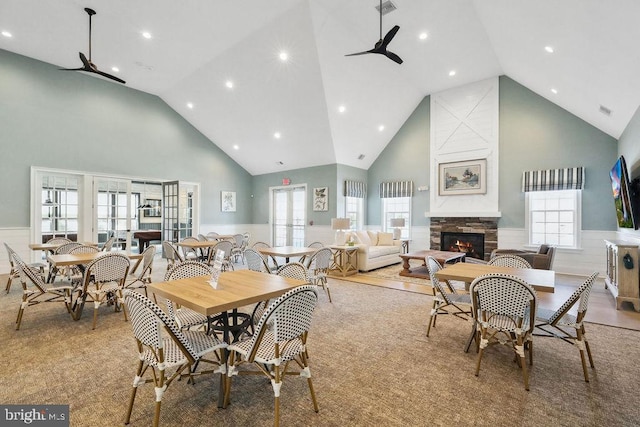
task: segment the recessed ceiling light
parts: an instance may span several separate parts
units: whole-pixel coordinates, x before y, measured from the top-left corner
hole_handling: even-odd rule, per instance
[[[454,76],[456,75],[456,71],[455,70],[451,70],[449,73],[449,76]]]
[[[235,150],[239,150],[239,146],[236,144],[237,145],[233,145],[233,149]]]
[[[426,40],[428,38],[428,34],[425,32],[423,32],[418,35],[420,36],[418,36],[420,40]]]
[[[558,93],[557,89],[553,88],[551,90],[552,93],[556,94]]]
[[[338,110],[340,113],[344,113],[346,111],[346,107],[344,105],[340,105],[338,108]]]
[[[151,39],[152,36],[150,32],[144,31],[143,33],[142,31],[142,36],[147,39]]]
[[[553,53],[554,51],[553,47],[549,46],[545,46],[545,51],[549,53]]]
[[[235,86],[234,85],[233,81],[229,80],[228,79],[225,83],[225,86],[230,89],[231,89]]]
[[[379,125],[378,129],[381,133],[385,128],[385,126],[383,125]]]
[[[189,103],[188,101],[187,106],[189,109],[193,109],[194,108],[194,104],[190,102]]]
[[[289,57],[288,53],[285,51],[281,51],[279,54],[279,56],[280,60],[285,61],[287,61]]]
[[[281,133],[279,132],[275,132],[274,134],[274,138],[279,139],[281,138]]]
[[[9,31],[4,30],[1,34],[5,37],[10,38],[12,37],[12,35]]]
[[[118,67],[117,66],[113,66],[112,68],[111,66],[111,70],[115,72],[119,72],[120,71]]]

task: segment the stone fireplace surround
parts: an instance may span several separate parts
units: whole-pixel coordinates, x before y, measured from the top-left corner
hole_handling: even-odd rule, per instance
[[[440,250],[441,244],[441,232],[466,233],[475,233],[484,234],[484,260],[489,261],[492,250],[497,249],[497,226],[498,218],[472,217],[430,217],[430,250]]]

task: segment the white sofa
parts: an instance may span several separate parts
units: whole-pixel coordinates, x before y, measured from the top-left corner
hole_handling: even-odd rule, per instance
[[[394,241],[392,233],[385,233],[373,231],[359,231],[348,233],[346,237],[347,241],[353,241],[358,248],[357,253],[359,271],[367,271],[399,263],[403,260],[398,256],[402,253],[402,242],[398,240]]]

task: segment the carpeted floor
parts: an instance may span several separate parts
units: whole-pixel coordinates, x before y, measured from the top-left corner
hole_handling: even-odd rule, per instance
[[[289,376],[282,387],[282,426],[420,426],[425,425],[560,426],[638,426],[637,381],[640,376],[640,332],[592,324],[587,327],[596,366],[590,383],[584,383],[577,348],[556,339],[536,339],[530,392],[524,390],[521,374],[507,348],[491,348],[485,355],[479,377],[474,376],[476,354],[462,352],[470,324],[459,319],[442,317],[428,339],[425,334],[431,296],[331,279],[332,305],[321,292],[309,340],[310,364],[321,412],[314,413],[305,380]],[[70,404],[72,426],[121,426],[128,399],[137,359],[130,324],[108,307],[101,308],[96,331],[92,331],[89,314],[74,323],[60,304],[45,304],[27,309],[20,332],[13,329],[21,293],[17,286],[8,295],[0,294],[0,330],[2,365],[0,379],[0,402],[28,404]],[[267,426],[272,424],[273,402],[271,383],[260,377],[242,377],[234,382],[232,403],[226,410],[216,408],[218,377],[200,377],[194,386],[177,381],[166,391],[160,423],[166,426],[242,425],[247,426]],[[141,388],[132,417],[132,426],[149,426],[153,415],[153,389],[147,386]]]

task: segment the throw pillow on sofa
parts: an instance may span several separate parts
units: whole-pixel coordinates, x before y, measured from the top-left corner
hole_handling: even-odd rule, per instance
[[[365,231],[356,231],[355,233],[359,241],[359,243],[363,244],[367,246],[371,246],[371,241],[367,232]]]
[[[371,246],[377,246],[378,244],[378,232],[376,231],[367,231],[367,233],[369,237]]]
[[[378,235],[378,239],[377,246],[393,246],[393,233],[389,233],[379,232]]]

